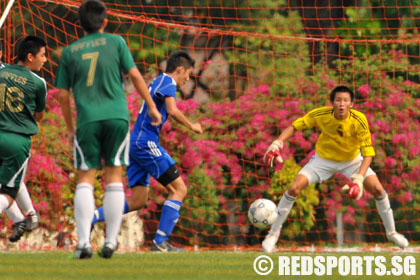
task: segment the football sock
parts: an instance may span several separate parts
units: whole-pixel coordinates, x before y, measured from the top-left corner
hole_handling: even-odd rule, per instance
[[[3,211],[4,210],[9,207],[9,202],[5,195],[0,195],[0,215]]]
[[[124,206],[125,198],[124,200],[125,195],[123,185],[122,183],[109,183],[105,188],[105,196],[104,201],[103,210],[106,226],[106,236],[105,243],[111,243],[115,246],[117,246],[117,238],[120,231]]]
[[[381,218],[387,234],[391,233],[396,231],[395,226],[394,218],[393,215],[393,211],[390,206],[390,202],[387,193],[383,195],[375,198],[375,203],[379,214]]]
[[[22,182],[20,185],[18,193],[16,199],[24,214],[27,215],[31,214],[35,214],[36,212],[33,206],[33,204],[27,189],[26,184]]]
[[[289,195],[287,191],[286,191],[282,197],[277,207],[278,215],[277,219],[275,221],[271,227],[270,232],[272,234],[279,235],[283,224],[292,208],[296,198]]]
[[[104,216],[104,212],[103,207],[99,207],[101,208],[97,208],[94,213],[94,217],[92,221],[92,227],[95,223],[99,222],[103,222],[105,220]],[[123,214],[130,212],[129,206],[126,200],[124,200],[124,207]]]
[[[76,222],[77,233],[78,237],[78,245],[81,247],[86,244],[90,244],[90,225],[94,212],[94,201],[93,186],[87,183],[80,183],[76,185],[76,190],[74,198],[74,214]]]
[[[14,201],[10,207],[5,210],[5,211],[11,220],[15,223],[20,222],[26,219],[20,210],[16,202]]]
[[[182,203],[181,201],[168,199],[164,203],[161,215],[159,226],[156,235],[154,239],[157,244],[161,244],[164,241],[168,239],[178,221],[179,217],[179,213]]]

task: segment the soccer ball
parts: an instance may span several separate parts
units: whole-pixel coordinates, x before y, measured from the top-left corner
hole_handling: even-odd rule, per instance
[[[278,215],[277,208],[274,202],[268,199],[261,198],[254,201],[250,206],[248,213],[248,217],[251,222],[255,227],[259,228],[264,229],[273,224],[276,219]]]

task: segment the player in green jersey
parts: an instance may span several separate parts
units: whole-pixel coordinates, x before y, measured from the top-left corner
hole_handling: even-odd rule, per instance
[[[15,201],[9,208],[8,207],[5,211],[11,220],[15,223],[12,228],[14,230],[9,238],[9,241],[14,242],[18,241],[21,238],[25,231],[30,231],[37,227],[39,222],[39,218],[33,206],[32,201],[27,190],[25,183],[22,181],[17,195],[16,200],[24,212],[23,214]],[[2,62],[3,52],[3,42],[0,41],[0,69],[1,69],[9,65]],[[24,214],[28,217],[25,218]]]
[[[77,183],[74,201],[74,209],[78,239],[74,258],[79,259],[91,258],[92,254],[90,239],[90,230],[95,208],[93,188],[96,177],[96,170],[102,168],[102,159],[105,163],[104,172],[105,189],[104,208],[106,227],[105,245],[98,252],[102,258],[110,258],[117,247],[117,238],[120,228],[124,204],[124,191],[122,182],[123,166],[128,164],[129,133],[129,112],[122,84],[122,73],[127,73],[132,80],[134,85],[147,104],[149,109],[148,114],[154,125],[159,125],[161,121],[161,115],[157,110],[141,74],[136,67],[134,61],[126,44],[122,37],[103,32],[108,22],[106,15],[106,6],[99,0],[87,0],[82,3],[79,9],[80,22],[85,32],[85,36],[79,40],[71,44],[63,51],[57,75],[56,85],[59,90],[59,97],[69,136],[74,139],[75,163],[77,170]],[[77,115],[77,129],[75,133],[70,106],[69,89],[72,89],[76,105]]]
[[[39,71],[46,61],[45,52],[46,43],[41,38],[34,36],[26,36],[19,43],[17,53],[19,63],[0,69],[0,213],[14,204],[14,200],[20,196],[26,191],[26,187],[21,187],[29,158],[29,154],[31,143],[31,136],[38,132],[38,127],[35,121],[40,121],[43,117],[43,112],[45,107],[47,88],[45,80],[31,71]],[[23,235],[24,231],[28,229],[26,221],[20,221],[14,225],[11,241],[16,241]]]
[[[8,64],[2,62],[3,52],[3,47],[4,49],[3,44],[3,42],[0,41],[0,69],[1,69],[7,66]]]

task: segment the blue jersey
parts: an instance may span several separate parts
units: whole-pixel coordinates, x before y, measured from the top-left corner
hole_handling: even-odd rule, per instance
[[[157,107],[157,110],[161,113],[162,117],[162,121],[161,125],[157,126],[153,126],[150,118],[148,115],[148,108],[146,103],[144,101],[141,108],[135,125],[131,134],[130,139],[140,145],[146,145],[148,141],[158,142],[160,132],[161,128],[167,119],[168,118],[168,114],[165,102],[165,97],[176,97],[176,88],[177,86],[175,80],[166,74],[164,73],[153,80],[149,87],[150,93]]]
[[[176,97],[176,81],[166,74],[162,74],[155,79],[149,86],[149,90],[158,110],[162,116],[162,122],[160,126],[153,126],[148,115],[148,108],[144,101],[135,125],[131,133],[130,140],[130,162],[127,169],[130,187],[137,186],[149,186],[149,178],[151,174],[155,179],[159,179],[175,162],[171,157],[159,143],[159,135],[162,126],[168,118],[168,114],[165,102],[165,97]]]

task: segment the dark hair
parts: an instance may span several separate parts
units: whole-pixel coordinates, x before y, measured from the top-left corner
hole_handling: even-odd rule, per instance
[[[79,17],[81,25],[86,32],[91,33],[97,32],[101,28],[106,17],[107,16],[107,12],[105,4],[101,1],[97,0],[85,0],[81,5],[79,9]]]
[[[171,54],[167,62],[166,71],[164,72],[171,73],[175,71],[177,67],[182,66],[187,69],[187,68],[194,67],[195,63],[195,60],[191,58],[191,57],[187,52],[183,51],[176,51],[172,53]]]
[[[337,86],[331,91],[330,96],[330,101],[333,102],[335,98],[336,94],[336,93],[341,92],[346,92],[350,94],[351,100],[353,103],[354,99],[354,95],[353,91],[349,88],[345,86]]]
[[[20,61],[25,62],[29,53],[35,56],[38,53],[42,47],[46,47],[46,42],[42,39],[39,37],[31,35],[29,35],[20,40],[20,41],[17,48],[17,55],[18,61]]]

